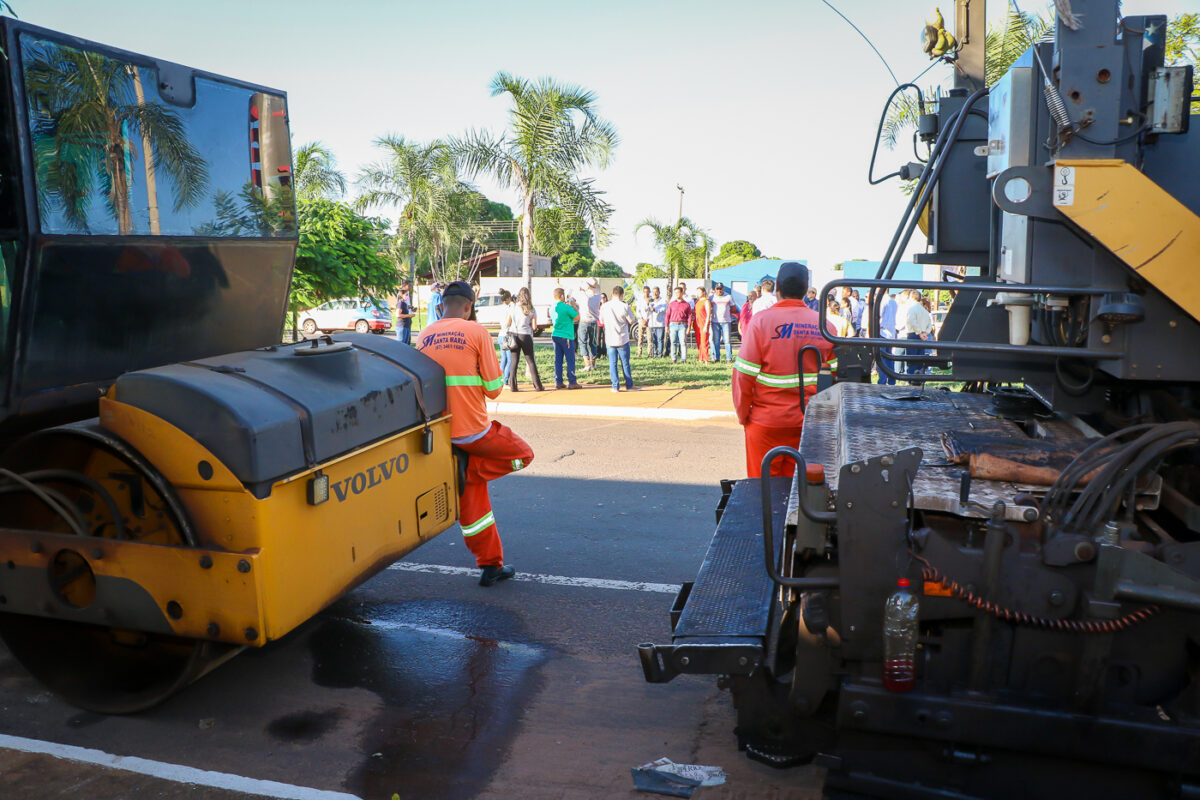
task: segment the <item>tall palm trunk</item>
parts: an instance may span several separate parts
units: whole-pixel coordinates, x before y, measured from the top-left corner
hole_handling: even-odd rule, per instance
[[[111,115],[108,121],[108,171],[110,179],[110,201],[117,218],[119,235],[130,235],[133,231],[132,215],[130,206],[129,189],[125,163],[126,147],[120,129],[120,123]]]
[[[533,198],[532,193],[527,193],[524,199],[521,226],[522,272],[524,282],[532,297],[532,230]]]
[[[160,218],[158,202],[156,174],[150,137],[148,132],[143,127],[142,136],[143,156],[148,204],[150,234],[155,235],[161,234]],[[145,106],[144,90],[137,66],[130,66],[137,103],[140,109]]]

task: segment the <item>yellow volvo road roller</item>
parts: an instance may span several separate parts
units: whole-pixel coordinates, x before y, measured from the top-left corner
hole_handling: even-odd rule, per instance
[[[282,93],[3,19],[0,23],[7,59],[0,61],[0,525],[0,634],[15,657],[45,685],[79,707],[106,713],[136,712],[164,699],[241,649],[279,639],[361,582],[454,523],[458,498],[442,371],[434,362],[391,338],[357,333],[279,345],[297,245],[286,98]]]

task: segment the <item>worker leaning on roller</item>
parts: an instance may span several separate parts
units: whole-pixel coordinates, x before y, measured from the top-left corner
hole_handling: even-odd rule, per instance
[[[467,282],[453,281],[442,291],[442,318],[424,328],[417,347],[445,370],[452,443],[468,455],[465,484],[460,500],[459,521],[466,544],[481,568],[480,586],[488,586],[515,575],[514,567],[504,565],[503,552],[488,493],[488,482],[527,466],[534,456],[531,447],[507,427],[487,417],[486,400],[499,396],[504,380],[490,335],[480,324],[472,320],[475,295]]]
[[[804,416],[798,395],[803,390],[806,399],[815,394],[819,365],[815,354],[806,352],[803,372],[798,372],[798,355],[804,346],[814,346],[820,351],[822,361],[836,367],[832,345],[819,331],[819,313],[805,306],[804,299],[809,283],[808,268],[797,262],[784,262],[780,266],[776,282],[778,302],[766,309],[755,313],[741,335],[742,341],[736,361],[732,387],[734,404],[739,421],[744,427],[748,477],[760,478],[762,457],[772,448],[781,445],[798,448]],[[795,462],[779,457],[772,465],[771,476],[792,476]],[[834,333],[833,327],[827,323],[830,334]]]

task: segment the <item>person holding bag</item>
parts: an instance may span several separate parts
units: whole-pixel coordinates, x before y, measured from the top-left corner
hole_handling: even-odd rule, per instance
[[[508,324],[508,316],[513,302],[511,293],[505,289],[500,289],[500,296],[501,304],[506,307],[497,336],[497,343],[500,349],[499,363],[502,374],[507,382],[508,374],[512,359]]]
[[[508,323],[508,333],[515,338],[518,349],[513,351],[507,385],[511,391],[517,391],[517,376],[520,365],[520,357],[523,352],[527,359],[527,372],[536,392],[544,390],[534,358],[533,332],[537,314],[532,304],[528,288],[522,288],[518,293],[515,302],[510,306],[506,319]]]

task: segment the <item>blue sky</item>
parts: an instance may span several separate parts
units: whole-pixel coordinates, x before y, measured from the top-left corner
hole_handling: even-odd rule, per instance
[[[376,157],[372,140],[388,132],[419,140],[462,133],[473,126],[498,130],[505,124],[505,102],[488,95],[487,84],[498,69],[530,77],[547,75],[594,90],[602,113],[615,123],[623,139],[611,167],[597,177],[616,210],[612,223],[615,238],[604,255],[630,270],[637,261],[658,261],[647,235],[634,238],[633,227],[647,215],[672,220],[678,209],[677,183],[685,186],[684,211],[719,241],[749,238],[770,257],[807,258],[819,273],[844,258],[880,259],[905,201],[893,182],[872,188],[864,181],[878,114],[894,83],[876,57],[854,31],[819,1],[632,0],[483,3],[472,0],[347,0],[337,3],[290,0],[171,2],[147,0],[13,0],[17,12],[26,21],[149,55],[286,90],[295,141],[323,140],[350,174]],[[833,0],[873,40],[901,81],[913,77],[929,64],[919,45],[920,29],[936,3],[898,0]],[[1124,14],[1195,11],[1195,0],[1127,0]],[[950,86],[949,71],[939,66],[919,81],[923,87]],[[515,205],[514,196],[480,180],[478,187],[492,198]],[[883,167],[906,160],[899,150],[883,156]],[[992,0],[988,17],[1003,17],[1004,5]],[[941,0],[942,12],[951,19],[952,0]],[[1025,0],[1025,12],[1045,8]]]

